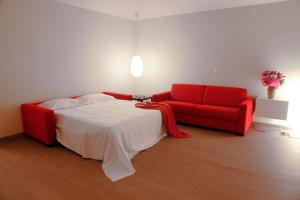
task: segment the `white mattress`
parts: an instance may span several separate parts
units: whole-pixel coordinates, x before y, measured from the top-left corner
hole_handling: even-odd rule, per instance
[[[115,181],[133,174],[135,170],[130,161],[139,151],[146,149],[155,144],[166,135],[162,130],[162,117],[160,111],[156,110],[149,110],[136,108],[133,101],[112,100],[94,104],[82,106],[69,109],[56,111],[57,125],[57,139],[61,144],[86,158],[90,158],[99,160],[103,160],[102,167],[107,177]]]

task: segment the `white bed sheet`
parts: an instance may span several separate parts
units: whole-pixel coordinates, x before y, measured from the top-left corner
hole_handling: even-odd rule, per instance
[[[162,128],[162,117],[160,111],[156,110],[149,110],[136,108],[133,101],[111,100],[104,102],[56,111],[57,129],[57,139],[61,144],[86,158],[90,158],[104,161],[102,167],[107,177],[114,181],[124,178],[135,173],[135,170],[131,163],[130,159],[132,158],[140,151],[148,148],[155,144],[166,135]]]

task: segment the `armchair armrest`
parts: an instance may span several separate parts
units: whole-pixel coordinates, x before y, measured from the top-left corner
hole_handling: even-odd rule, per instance
[[[253,121],[253,117],[255,109],[256,101],[256,99],[251,97],[248,97],[248,98],[241,102],[241,103],[239,106],[240,111],[239,116],[239,133],[243,134],[244,135],[246,133]]]
[[[151,99],[153,102],[158,102],[166,100],[170,100],[171,98],[170,92],[168,90],[167,92],[159,93],[153,95]]]
[[[25,134],[29,135],[42,142],[48,145],[52,145],[52,144],[56,143],[56,136],[54,111],[49,109],[44,108],[36,105],[37,104],[22,104],[21,107],[22,118],[23,122],[24,134]]]
[[[101,93],[112,96],[118,99],[125,100],[132,100],[132,95],[124,94],[120,93],[116,93],[108,91],[104,92]]]

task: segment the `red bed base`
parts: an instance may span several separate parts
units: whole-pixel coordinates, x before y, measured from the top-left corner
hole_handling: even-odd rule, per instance
[[[38,104],[43,103],[41,102],[36,102],[34,103],[26,103],[21,105],[21,109],[23,124],[24,134],[28,135],[47,145],[52,145],[56,143],[56,125],[54,111],[49,109],[38,106]],[[118,99],[125,100],[132,100],[132,95],[110,92],[101,92],[103,93],[114,97]],[[76,97],[69,97],[72,98],[78,98]]]

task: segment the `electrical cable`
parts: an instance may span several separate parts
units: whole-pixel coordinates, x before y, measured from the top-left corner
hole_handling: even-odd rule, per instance
[[[270,132],[279,132],[281,136],[286,136],[290,138],[296,139],[300,139],[300,137],[296,137],[290,136],[292,135],[288,132],[287,131],[283,131],[280,129],[267,130],[257,129],[253,123],[250,128],[257,132],[265,133]]]

